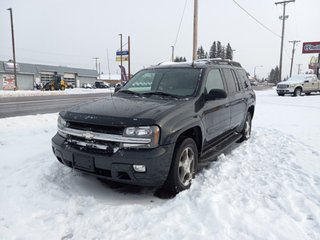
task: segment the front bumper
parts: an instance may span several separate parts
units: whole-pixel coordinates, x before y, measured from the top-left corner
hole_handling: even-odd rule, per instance
[[[293,94],[294,92],[294,88],[277,88],[276,90],[278,94]]]
[[[172,157],[174,149],[174,144],[164,146],[160,146],[154,149],[119,149],[113,153],[108,154],[98,153],[83,149],[83,150],[74,148],[65,141],[66,139],[57,134],[52,139],[52,146],[53,152],[59,161],[66,166],[76,169],[84,173],[100,178],[102,178],[118,182],[144,186],[162,186],[167,177],[170,169]],[[135,172],[132,165],[146,165],[146,172]]]

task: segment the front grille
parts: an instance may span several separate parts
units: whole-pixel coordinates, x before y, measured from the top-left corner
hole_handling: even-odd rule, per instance
[[[278,88],[282,89],[289,88],[289,85],[281,84],[282,85],[277,85],[277,89]]]
[[[121,143],[117,142],[113,142],[100,140],[87,139],[84,137],[76,136],[72,135],[68,135],[67,140],[68,144],[74,148],[79,150],[103,154],[111,155],[119,149]],[[85,123],[75,122],[68,122],[68,128],[83,131],[83,133],[87,132],[117,135],[122,135],[124,127],[118,127],[98,125]]]
[[[74,148],[80,150],[82,150],[96,153],[112,155],[114,153],[118,150],[120,145],[119,143],[102,141],[92,140],[86,140],[86,139],[74,136],[69,136],[67,139],[68,144]]]
[[[122,135],[124,128],[125,127],[115,127],[111,126],[97,125],[85,123],[73,122],[68,122],[68,127],[74,129],[86,131],[90,131],[94,132],[110,134],[117,134]]]

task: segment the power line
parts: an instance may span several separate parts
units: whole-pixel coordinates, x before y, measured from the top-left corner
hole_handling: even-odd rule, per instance
[[[188,0],[186,0],[183,12],[180,22],[178,30],[175,41],[174,46],[175,48],[176,44],[180,30],[181,26],[185,11],[187,3]]]
[[[234,0],[231,0],[237,5],[252,18],[262,26],[272,33],[278,37],[282,37],[281,36],[277,34],[267,27],[253,16],[246,10]]]

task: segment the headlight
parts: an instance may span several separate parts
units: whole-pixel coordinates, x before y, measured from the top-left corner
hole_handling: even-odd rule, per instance
[[[67,134],[61,131],[62,129],[68,126],[68,123],[59,115],[57,122],[58,127],[58,131],[59,135],[60,135],[66,138],[67,136]]]
[[[67,127],[67,122],[59,115],[57,122],[58,122],[58,128],[62,128]]]
[[[160,134],[160,130],[159,127],[155,126],[141,126],[139,127],[129,127],[125,129],[124,128],[123,136],[127,137],[140,138],[146,138],[150,139],[150,143],[146,144],[136,143],[122,143],[123,148],[154,148],[158,146]]]

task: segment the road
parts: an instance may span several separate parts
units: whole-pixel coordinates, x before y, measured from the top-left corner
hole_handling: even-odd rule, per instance
[[[111,93],[96,93],[92,94],[79,94],[48,96],[21,97],[0,98],[0,118],[14,117],[17,116],[31,115],[51,113],[59,112],[70,107],[87,101],[93,99],[104,97]]]
[[[92,94],[81,94],[59,95],[40,96],[26,97],[16,97],[0,98],[0,118],[14,117],[17,116],[31,115],[51,113],[59,112],[77,104],[85,102],[91,99],[94,99],[106,96],[111,93],[94,93]],[[270,86],[253,86],[252,88],[256,91],[264,90],[270,88]]]

